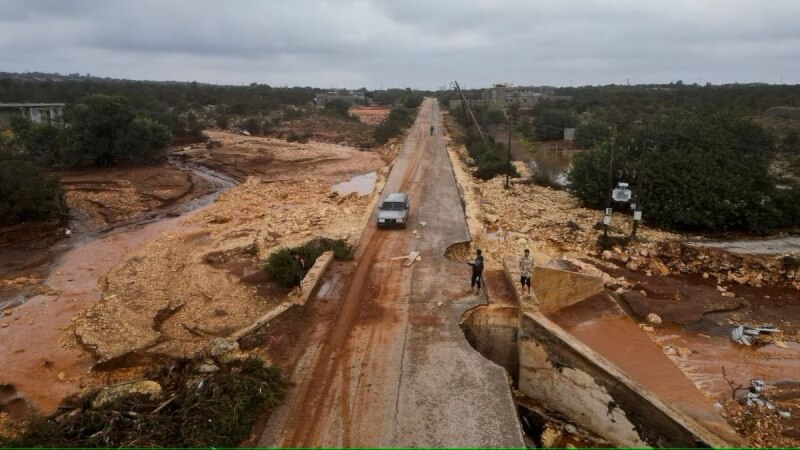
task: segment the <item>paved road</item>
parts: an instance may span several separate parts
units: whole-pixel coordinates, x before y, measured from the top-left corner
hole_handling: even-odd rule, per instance
[[[372,223],[365,233],[357,253],[357,264],[333,318],[324,329],[308,334],[305,352],[291,377],[296,386],[285,403],[271,417],[257,445],[299,447],[427,446],[431,447],[486,446],[520,447],[524,445],[505,371],[477,354],[468,344],[457,324],[463,311],[480,303],[481,299],[467,294],[469,267],[448,261],[443,255],[448,245],[469,240],[465,217],[441,132],[442,126],[436,101],[426,98],[387,181],[384,192],[407,191],[411,198],[413,223],[405,230],[375,230]],[[388,258],[419,251],[423,260],[409,268]],[[412,229],[419,229],[421,238],[413,236]],[[429,125],[434,124],[436,131],[431,137]]]

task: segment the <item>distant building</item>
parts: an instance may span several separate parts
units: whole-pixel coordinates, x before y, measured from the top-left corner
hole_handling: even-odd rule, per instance
[[[25,117],[36,123],[48,123],[62,116],[65,107],[65,103],[0,103],[0,129],[9,129],[11,126],[11,120],[13,116],[20,115]]]
[[[474,107],[479,105],[483,105],[489,103],[485,100],[481,99],[467,99],[467,103],[470,107]],[[451,99],[448,106],[451,111],[462,107],[461,102],[461,98],[457,99]]]
[[[482,90],[480,99],[467,99],[470,106],[489,105],[504,109],[509,107],[514,104],[519,104],[520,109],[531,109],[537,104],[542,101],[571,100],[572,96],[559,96],[553,94],[553,90],[545,87],[515,86],[510,83],[497,83],[490,88]],[[449,107],[451,110],[461,107],[460,99],[450,100]]]
[[[530,87],[514,86],[509,83],[494,84],[492,88],[487,89],[482,92],[482,99],[492,105],[504,108],[508,107],[515,103],[519,104],[521,109],[530,109],[542,98],[543,94],[538,89]]]
[[[575,128],[564,128],[563,133],[563,140],[566,141],[574,141],[575,132]]]
[[[328,91],[330,92],[320,93],[315,96],[315,103],[317,106],[324,107],[327,101],[334,99],[338,99],[346,101],[352,105],[368,105],[368,100],[364,93],[360,91]]]

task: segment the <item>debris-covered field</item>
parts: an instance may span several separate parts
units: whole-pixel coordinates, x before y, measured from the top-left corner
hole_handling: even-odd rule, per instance
[[[30,416],[24,430],[7,430],[5,435],[0,432],[0,447],[186,447],[235,446],[249,437],[254,423],[259,415],[277,405],[284,396],[287,388],[277,369],[266,366],[262,360],[254,357],[238,358],[234,355],[218,355],[214,358],[176,359],[164,361],[158,366],[148,371],[143,378],[90,389],[81,394],[66,399],[56,413],[48,417]],[[0,428],[4,424],[0,415]]]

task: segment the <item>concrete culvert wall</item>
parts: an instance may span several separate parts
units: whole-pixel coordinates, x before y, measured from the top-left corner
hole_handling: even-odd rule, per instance
[[[483,356],[503,368],[513,377],[516,383],[519,370],[519,354],[517,349],[519,314],[519,308],[507,306],[482,305],[466,311],[460,324],[468,343]]]
[[[701,427],[690,425],[694,421],[671,410],[651,397],[614,367],[603,363],[601,358],[592,351],[576,341],[567,333],[541,314],[535,312],[522,314],[519,335],[520,366],[519,389],[524,395],[574,419],[587,429],[608,439],[616,445],[624,447],[722,447],[730,445]]]

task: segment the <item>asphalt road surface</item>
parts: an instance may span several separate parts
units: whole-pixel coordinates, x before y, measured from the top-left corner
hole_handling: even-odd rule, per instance
[[[483,302],[483,298],[469,294],[469,266],[448,261],[443,255],[449,245],[470,240],[463,208],[442,135],[443,127],[436,100],[426,98],[391,171],[381,197],[393,191],[409,192],[412,221],[405,230],[376,230],[372,220],[358,247],[355,268],[343,282],[329,319],[301,337],[303,352],[289,379],[295,384],[284,404],[273,413],[256,445],[260,446],[313,447],[411,447],[520,447],[524,444],[505,370],[485,359],[470,347],[458,326],[462,312]],[[389,258],[403,255],[418,251],[423,259],[409,267]],[[315,302],[328,301],[312,297],[306,309]]]

